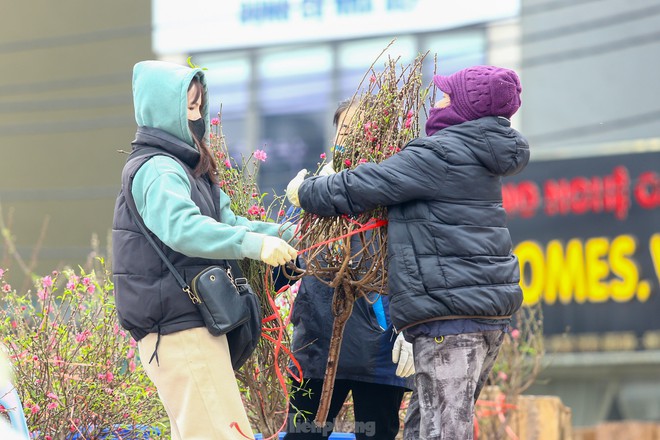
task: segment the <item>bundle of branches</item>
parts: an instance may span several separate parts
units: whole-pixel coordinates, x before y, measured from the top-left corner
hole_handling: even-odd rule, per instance
[[[386,229],[387,217],[386,208],[380,207],[375,210],[354,216],[320,217],[310,213],[303,213],[299,221],[302,233],[301,246],[305,249],[302,258],[306,266],[306,276],[314,276],[334,289],[333,304],[334,323],[320,404],[315,421],[317,425],[325,424],[333,389],[344,327],[351,314],[355,300],[372,292],[386,294]],[[333,157],[333,168],[337,171],[355,168],[366,162],[378,163],[395,154],[419,133],[418,116],[429,93],[429,87],[422,88],[422,63],[426,54],[421,54],[409,65],[400,65],[399,60],[389,57],[381,71],[376,71],[374,62],[363,79],[351,101],[351,105],[356,109],[351,120],[339,121],[339,126],[346,124],[349,128],[343,140],[343,148],[340,152],[335,146]]]
[[[262,311],[262,336],[255,351],[236,375],[251,425],[259,430],[267,438],[279,432],[286,422],[288,398],[287,370],[290,359],[295,361],[290,351],[289,311],[292,300],[289,289],[281,288],[282,292],[277,291],[272,268],[264,263],[249,258],[237,262],[242,275],[246,278],[260,299]],[[284,219],[283,198],[274,196],[274,201],[266,207],[263,202],[266,194],[260,192],[257,183],[257,176],[260,164],[266,160],[267,154],[261,150],[257,150],[248,157],[235,160],[229,153],[222,130],[221,113],[211,121],[211,149],[218,163],[220,186],[230,197],[232,210],[235,214],[252,220],[271,221]]]

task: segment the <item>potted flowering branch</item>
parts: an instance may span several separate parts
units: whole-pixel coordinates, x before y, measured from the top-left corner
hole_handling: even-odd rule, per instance
[[[289,362],[295,359],[289,349],[291,330],[289,323],[289,313],[293,299],[293,289],[288,289],[288,283],[277,289],[271,266],[256,260],[245,259],[238,262],[240,270],[260,298],[262,311],[262,337],[253,354],[237,374],[248,416],[252,425],[267,438],[274,436],[285,427],[287,414],[289,375],[293,373],[288,370]],[[285,214],[283,203],[284,198],[275,195],[272,204],[264,206],[265,193],[260,192],[257,182],[257,177],[260,166],[267,158],[267,153],[262,150],[256,150],[248,157],[238,161],[230,155],[222,129],[221,114],[211,120],[211,148],[218,163],[219,169],[220,187],[231,197],[231,208],[235,214],[254,220],[283,222]]]
[[[385,261],[386,253],[386,209],[381,207],[369,212],[355,216],[342,216],[322,218],[305,212],[300,220],[301,246],[306,250],[302,257],[306,265],[306,275],[314,276],[334,289],[333,304],[334,321],[321,400],[315,423],[322,426],[326,420],[333,389],[344,327],[351,314],[356,299],[371,292],[386,294],[385,285],[387,274]],[[400,66],[397,59],[388,58],[381,72],[376,71],[373,64],[365,76],[370,78],[364,91],[361,83],[350,104],[357,108],[351,120],[339,122],[349,126],[344,142],[345,148],[341,151],[335,150],[333,156],[333,168],[337,171],[355,168],[366,162],[380,162],[395,154],[419,133],[418,115],[429,92],[428,88],[422,88],[422,62],[426,55],[420,55],[410,65]],[[356,235],[360,245],[355,247]]]
[[[3,306],[0,310],[0,328],[6,353],[14,367],[16,387],[20,396],[29,430],[33,439],[56,440],[90,439],[94,438],[159,439],[167,418],[155,390],[138,361],[135,341],[120,328],[113,303],[113,285],[108,273],[104,270],[90,272],[66,270],[36,279],[35,292],[18,293],[5,279],[6,271],[0,268],[0,290],[3,295]]]

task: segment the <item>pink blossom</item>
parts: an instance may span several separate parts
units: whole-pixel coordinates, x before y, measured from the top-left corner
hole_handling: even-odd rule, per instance
[[[518,329],[515,329],[511,330],[511,336],[514,340],[519,338],[520,336],[520,331]]]
[[[5,270],[0,268],[0,277],[1,279],[4,275]]]
[[[5,293],[7,293],[11,292],[12,289],[10,284],[4,284],[2,287],[2,291]]]
[[[278,213],[278,217],[283,217],[285,215],[285,211],[284,210],[280,210]]]
[[[228,168],[232,168],[231,163],[229,159],[226,159],[224,162],[225,167]]]
[[[132,337],[129,341],[129,346],[132,347],[137,347],[137,343]]]
[[[500,380],[505,381],[508,379],[507,373],[500,371],[497,376]]]
[[[254,158],[263,162],[267,159],[267,154],[265,151],[261,150],[256,150],[254,153]]]
[[[39,359],[39,357],[35,355],[33,355],[32,360],[34,361],[38,361]]]
[[[127,353],[126,358],[129,359],[133,358],[135,355],[135,350],[132,348],[130,348]]]
[[[408,118],[408,119],[413,117],[414,114],[412,110],[408,110],[410,111],[408,112],[406,117]]]
[[[348,167],[350,167],[352,164],[351,160],[347,159],[344,162],[344,164]]]
[[[44,289],[39,289],[37,293],[38,298],[42,301],[45,301],[48,297],[48,292]]]
[[[87,286],[87,290],[86,288],[87,293],[91,294],[95,292],[95,287],[94,285],[91,285]]]
[[[105,380],[109,383],[113,381],[114,377],[113,373],[109,371],[108,371],[105,376]]]
[[[39,405],[35,404],[33,404],[30,409],[30,410],[32,414],[36,414],[40,409]]]
[[[326,158],[326,154],[325,153],[321,153],[320,156],[321,159],[325,159]],[[1,273],[0,275],[1,277]]]
[[[51,410],[57,408],[58,404],[57,402],[51,402],[47,404],[47,409]]]
[[[219,118],[212,118],[210,122],[210,124],[214,126],[219,125],[220,121]]]
[[[253,198],[257,198],[259,195],[258,193],[254,192],[251,194],[252,199]]]
[[[260,214],[260,211],[259,206],[255,205],[252,205],[248,210],[248,214],[253,215],[255,216]]]
[[[82,283],[84,286],[88,286],[92,284],[91,279],[87,277],[85,277],[82,279]]]
[[[134,372],[136,368],[136,363],[132,360],[130,361],[129,362],[129,370],[130,372]]]
[[[68,283],[67,281],[66,288],[69,290],[74,290],[75,288],[75,283],[74,283],[70,281]]]
[[[16,329],[18,325],[16,321],[11,321],[11,327],[14,329]]]
[[[48,394],[47,392],[47,397],[51,399],[58,400],[59,400],[58,396],[54,393],[53,392],[49,392]]]
[[[359,159],[358,165],[359,164],[363,164],[368,162],[368,160],[364,158],[363,158]]]
[[[75,339],[77,343],[81,343],[88,339],[88,338],[91,334],[92,333],[88,330],[86,330],[82,332],[77,334],[75,337]]]
[[[405,127],[406,128],[410,128],[412,124],[412,120],[410,119],[406,119],[405,124],[404,123]]]
[[[370,78],[370,82],[372,83],[376,82],[377,79],[375,75],[372,75]]]

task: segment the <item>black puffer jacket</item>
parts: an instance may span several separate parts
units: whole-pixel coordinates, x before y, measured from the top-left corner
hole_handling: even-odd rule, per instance
[[[380,205],[388,207],[388,291],[390,295],[390,315],[397,330],[422,322],[440,319],[509,316],[519,308],[522,302],[518,260],[512,253],[512,243],[506,224],[506,215],[502,205],[501,177],[519,173],[529,161],[529,147],[525,138],[510,126],[509,120],[499,117],[486,117],[441,130],[431,136],[414,139],[399,153],[379,164],[365,163],[352,170],[328,176],[307,178],[299,188],[299,198],[302,209],[324,216],[365,212]]]

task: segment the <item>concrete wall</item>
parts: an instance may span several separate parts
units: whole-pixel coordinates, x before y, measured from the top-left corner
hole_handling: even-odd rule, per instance
[[[150,1],[118,0],[106,2],[79,0],[39,0],[27,2],[3,2],[0,12],[0,200],[3,221],[8,222],[23,259],[30,259],[45,221],[48,222],[37,259],[39,272],[55,269],[62,263],[84,262],[90,251],[90,239],[96,233],[104,247],[111,225],[114,199],[119,187],[120,173],[125,157],[116,151],[121,148],[129,150],[135,131],[131,90],[131,69],[135,62],[151,57],[151,5]],[[0,267],[11,267],[11,279],[16,280],[20,271],[16,262],[8,257],[4,242],[0,248]]]
[[[660,3],[656,0],[586,0],[576,1],[554,0],[523,0],[521,16],[522,67],[525,89],[521,124],[533,147],[538,149],[564,145],[574,145],[656,137],[660,136],[660,82],[657,75],[660,70]]]

